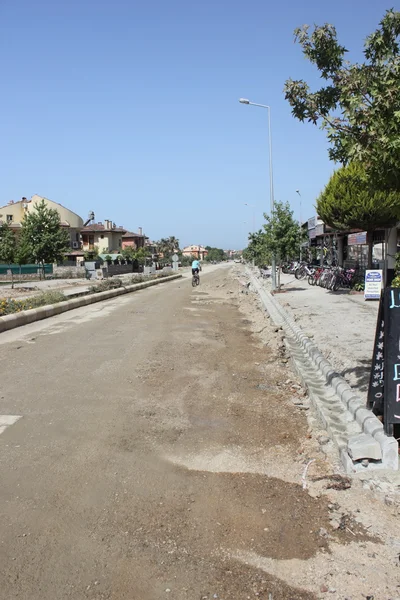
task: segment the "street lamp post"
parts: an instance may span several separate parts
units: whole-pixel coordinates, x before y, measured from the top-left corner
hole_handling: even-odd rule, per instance
[[[300,247],[300,263],[302,260],[302,250],[301,241],[302,235],[301,237],[302,229],[302,198],[299,190],[296,190],[296,192],[299,196],[300,200],[299,222],[299,227]]]
[[[239,103],[264,108],[268,110],[268,121],[269,143],[269,164],[270,186],[270,206],[271,218],[273,213],[274,207],[274,197],[273,176],[272,153],[272,146],[271,123],[271,109],[269,105],[265,105],[251,102],[247,99],[243,98],[239,98]],[[276,258],[274,254],[272,256],[272,274],[271,278],[272,282],[272,290],[276,290]]]
[[[256,206],[248,203],[244,203],[244,205],[248,207],[253,209],[252,213],[253,223],[252,222],[253,228],[253,232],[255,232],[255,210]]]

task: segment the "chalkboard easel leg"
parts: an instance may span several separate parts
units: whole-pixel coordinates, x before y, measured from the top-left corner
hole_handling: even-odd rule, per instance
[[[389,436],[393,436],[394,428],[394,427],[393,423],[388,423],[384,425],[385,433]]]

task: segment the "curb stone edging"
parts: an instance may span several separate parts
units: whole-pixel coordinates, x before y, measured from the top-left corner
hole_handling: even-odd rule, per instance
[[[349,412],[365,434],[370,435],[379,444],[382,454],[382,462],[380,466],[397,471],[399,467],[398,442],[394,437],[386,435],[383,430],[383,425],[372,412],[365,408],[365,404],[357,394],[332,366],[326,359],[314,342],[310,340],[269,291],[264,289],[251,271],[245,268],[266,309],[269,313],[276,325],[283,326],[289,329],[292,335],[303,350],[308,356],[318,373],[322,376],[333,393],[339,398],[345,409]],[[345,450],[341,449],[342,462],[348,464],[349,456],[343,456]]]
[[[92,304],[128,293],[133,292],[166,282],[181,278],[183,274],[175,274],[170,276],[154,279],[149,281],[113,289],[78,297],[51,305],[47,305],[33,309],[23,311],[0,317],[0,333],[63,313],[73,309]]]

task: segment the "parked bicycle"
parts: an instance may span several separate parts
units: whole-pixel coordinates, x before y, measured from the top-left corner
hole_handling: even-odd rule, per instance
[[[323,271],[320,276],[318,282],[317,282],[320,287],[327,289],[331,288],[330,287],[333,275],[333,269],[332,267],[328,267],[323,270]]]
[[[312,275],[308,277],[308,283],[311,285],[317,285],[321,287],[335,292],[341,288],[352,288],[359,278],[357,271],[354,269],[346,269],[339,267],[329,266],[331,267],[320,267],[316,269]]]
[[[287,274],[294,274],[299,265],[298,261],[293,261],[289,262],[283,263],[281,269],[282,269],[282,273]]]
[[[308,281],[309,285],[315,286],[315,285],[319,284],[319,280],[321,276],[324,271],[324,267],[317,267],[319,268],[315,268],[314,273],[308,276]]]
[[[295,274],[296,279],[303,279],[307,278],[313,274],[314,272],[314,267],[305,263],[301,263],[297,268],[294,274]]]
[[[336,291],[342,288],[351,288],[354,284],[354,280],[356,273],[355,269],[345,269],[338,267],[334,269],[330,286],[331,291]]]

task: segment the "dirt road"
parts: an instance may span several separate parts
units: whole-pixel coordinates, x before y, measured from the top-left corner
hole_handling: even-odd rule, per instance
[[[101,600],[245,600],[251,598],[286,600],[329,598],[365,598],[369,591],[376,600],[396,598],[396,547],[380,537],[381,530],[396,524],[394,510],[371,496],[356,497],[364,490],[344,489],[342,478],[338,490],[328,490],[332,468],[306,418],[308,404],[288,365],[278,337],[257,307],[256,298],[244,295],[227,267],[203,275],[201,287],[193,291],[186,279],[75,311],[0,336],[1,383],[0,416],[0,453],[0,598],[7,600]],[[302,485],[306,465],[311,461],[306,490]],[[350,506],[366,506],[364,514],[352,514]],[[384,514],[377,525],[368,509]],[[374,564],[375,573],[365,566],[366,562]]]

